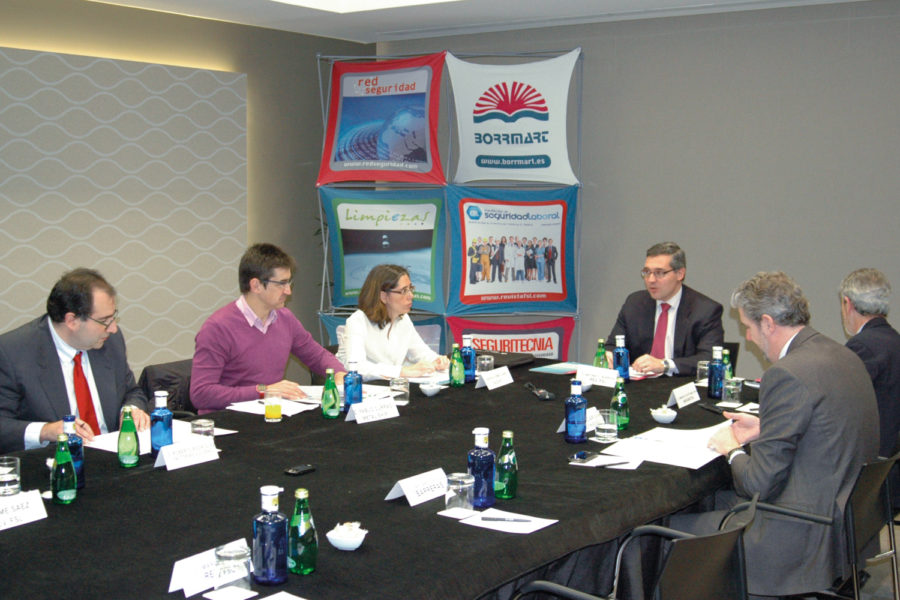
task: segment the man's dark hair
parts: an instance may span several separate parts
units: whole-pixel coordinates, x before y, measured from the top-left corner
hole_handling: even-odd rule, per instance
[[[74,313],[75,317],[84,320],[91,316],[93,309],[93,292],[97,289],[102,290],[112,297],[117,294],[114,289],[97,270],[83,268],[77,268],[62,275],[53,287],[47,301],[47,312],[51,320],[58,323],[64,322],[66,313]]]
[[[686,267],[686,256],[684,250],[679,247],[675,242],[662,242],[653,245],[646,252],[646,257],[653,257],[661,255],[666,255],[670,256],[670,267],[674,270],[678,270]]]
[[[293,258],[275,245],[267,243],[259,243],[249,247],[242,256],[239,266],[239,288],[241,293],[246,293],[250,291],[250,281],[255,278],[267,285],[266,280],[272,277],[276,268],[286,268],[293,274],[296,264]]]

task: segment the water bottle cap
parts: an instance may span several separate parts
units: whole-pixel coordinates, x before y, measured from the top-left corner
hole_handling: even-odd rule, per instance
[[[619,346],[624,346],[625,344],[625,336],[623,335],[616,335],[616,345]]]
[[[260,487],[260,494],[266,496],[277,496],[284,489],[280,487],[273,485],[266,485]]]
[[[57,439],[58,442],[67,442],[68,440],[68,435],[64,433],[60,433],[62,434],[58,434]]]
[[[309,495],[308,489],[304,488],[297,488],[294,495],[296,499],[308,499]]]
[[[75,419],[76,419],[75,415],[66,415],[62,418],[64,422],[70,422],[74,423]]]
[[[471,432],[475,435],[489,435],[490,429],[485,427],[477,427]]]
[[[512,430],[504,430],[502,433],[502,437],[505,438],[513,438],[514,434]]]

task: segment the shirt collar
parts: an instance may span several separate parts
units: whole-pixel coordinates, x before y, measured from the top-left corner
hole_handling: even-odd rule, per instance
[[[277,311],[271,310],[265,321],[259,318],[250,307],[242,294],[236,301],[236,306],[246,320],[249,326],[256,328],[265,334],[268,328],[277,318]]]
[[[669,314],[675,314],[677,311],[683,291],[683,284],[674,295],[670,299],[666,300],[657,300],[657,311],[660,312],[661,308],[660,307],[662,303],[666,303],[670,305]]]
[[[47,321],[53,342],[58,354],[67,361],[71,363],[74,359],[74,356],[80,351],[73,347],[63,340],[61,336],[56,331],[53,325],[53,321],[48,317]]]
[[[799,334],[800,330],[798,330],[783,346],[779,355],[779,360],[784,357],[787,353],[794,338]]]

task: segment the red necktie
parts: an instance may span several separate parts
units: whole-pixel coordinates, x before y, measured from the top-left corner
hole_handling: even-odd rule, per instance
[[[667,303],[662,303],[660,315],[658,319],[653,342],[651,352],[651,356],[661,359],[665,358],[665,342],[668,325],[668,311],[671,306]]]
[[[78,410],[80,418],[88,424],[96,435],[100,434],[100,428],[97,420],[89,386],[83,371],[81,361],[82,352],[78,351],[74,358],[74,364],[73,379]]]

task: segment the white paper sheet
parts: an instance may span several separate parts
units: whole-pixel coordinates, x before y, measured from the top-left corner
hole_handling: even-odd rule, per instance
[[[719,427],[730,426],[730,421],[726,420],[719,424],[707,428],[686,430],[658,427],[641,434],[621,440],[602,450],[603,453],[635,460],[639,459],[693,469],[699,468],[721,455],[707,447],[708,441]]]
[[[118,441],[119,431],[114,431],[94,437],[92,441],[84,441],[85,446],[101,450],[118,453]],[[186,440],[187,436],[196,435],[191,432],[191,426],[190,422],[181,420],[173,420],[173,443]],[[138,437],[141,455],[149,454],[151,451],[150,428],[145,430],[138,432]],[[224,435],[238,433],[234,430],[215,428],[215,435]]]
[[[544,519],[490,508],[482,512],[459,521],[461,523],[508,533],[527,534],[557,523],[557,519]],[[491,521],[484,518],[495,518],[504,520]]]

